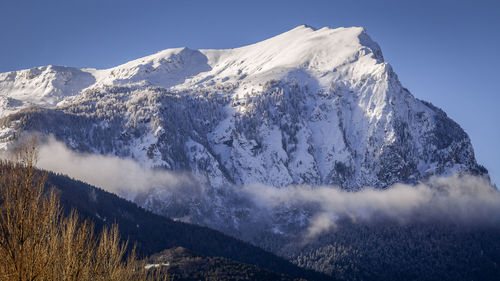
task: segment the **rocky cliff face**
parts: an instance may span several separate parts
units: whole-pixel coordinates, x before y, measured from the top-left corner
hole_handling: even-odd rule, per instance
[[[80,69],[51,66],[1,74],[2,115],[18,112],[4,119],[4,136],[12,128],[52,133],[78,151],[113,154],[136,159],[146,165],[189,170],[205,177],[213,187],[232,183],[240,185],[260,183],[276,186],[305,183],[314,185],[325,184],[357,189],[366,186],[385,187],[396,182],[415,182],[429,175],[468,171],[479,172],[468,137],[458,125],[447,117],[445,113],[430,104],[416,99],[401,85],[389,64],[384,62],[379,46],[373,42],[362,28],[314,29],[302,25],[288,32],[256,44],[232,50],[209,50],[171,49],[106,70]],[[39,107],[18,111],[32,105]]]
[[[3,117],[0,137],[5,145],[13,139],[15,131],[26,130],[51,134],[76,151],[120,156],[134,159],[145,166],[192,173],[199,183],[207,187],[212,197],[207,206],[186,202],[176,205],[170,195],[160,187],[137,198],[137,202],[157,212],[175,216],[198,214],[198,223],[215,224],[200,218],[205,213],[217,213],[221,224],[235,215],[229,199],[223,199],[228,186],[242,186],[257,183],[277,187],[283,187],[296,184],[331,185],[353,190],[367,186],[385,188],[396,182],[415,183],[430,176],[465,172],[485,174],[486,170],[476,163],[472,146],[466,133],[441,110],[428,103],[415,98],[403,87],[389,64],[384,61],[380,48],[361,28],[313,29],[305,25],[256,44],[230,50],[212,50],[170,49],[106,70],[84,69],[51,66],[0,74],[0,113]]]

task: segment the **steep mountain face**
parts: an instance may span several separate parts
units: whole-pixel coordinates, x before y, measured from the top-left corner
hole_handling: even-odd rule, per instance
[[[487,174],[486,170],[476,162],[469,136],[439,108],[415,98],[403,87],[389,64],[384,61],[380,47],[360,27],[315,30],[304,25],[256,44],[228,50],[193,50],[186,48],[170,49],[111,68],[102,70],[49,66],[0,74],[0,146],[7,150],[20,131],[33,131],[53,136],[75,151],[133,159],[145,167],[163,170],[188,172],[200,189],[189,188],[173,190],[167,186],[158,185],[134,194],[119,194],[156,213],[218,229],[284,256],[304,266],[329,272],[340,263],[329,258],[333,248],[358,249],[358,238],[339,246],[326,241],[302,250],[302,234],[307,231],[308,225],[318,218],[318,205],[298,202],[279,202],[272,209],[260,210],[259,204],[241,194],[263,185],[295,193],[291,185],[336,186],[348,190],[357,190],[367,186],[383,189],[399,182],[413,184],[435,175],[448,175],[458,173]],[[400,239],[403,246],[414,231],[388,231]],[[348,260],[358,260],[357,250],[348,253]],[[358,237],[345,230],[345,237]],[[390,253],[385,260],[395,261]],[[379,248],[372,251],[378,258]],[[429,252],[427,248],[422,250],[426,256]]]
[[[281,188],[297,184],[338,186],[344,189],[357,190],[366,186],[385,188],[397,182],[415,183],[430,176],[457,173],[487,174],[486,170],[476,162],[470,141],[466,133],[441,110],[428,103],[415,98],[403,87],[389,64],[384,61],[380,48],[361,28],[313,29],[304,25],[256,44],[228,50],[192,50],[187,48],[169,49],[110,69],[100,70],[49,66],[0,74],[1,121],[0,140],[6,148],[19,131],[34,131],[53,136],[76,151],[131,158],[148,167],[177,171],[189,171],[209,197],[186,196],[180,199],[164,186],[158,186],[132,199],[154,212],[210,226],[262,245],[257,239],[262,233],[251,237],[243,236],[257,229],[254,225],[247,226],[251,231],[244,231],[244,223],[252,220],[249,204],[237,196],[238,187],[259,184]],[[275,219],[267,229],[271,233],[294,233],[311,215],[310,211],[284,208],[276,211]]]
[[[448,118],[445,113],[429,104],[416,99],[401,85],[389,64],[384,62],[379,46],[373,42],[362,28],[313,29],[303,25],[257,44],[229,50],[191,50],[187,48],[171,49],[106,70],[84,69],[51,66],[0,74],[1,115],[5,116],[1,137],[6,141],[13,131],[21,129],[53,134],[74,149],[80,151],[109,154],[136,159],[145,165],[192,171],[214,188],[232,184],[242,185],[257,183],[281,187],[293,184],[336,185],[349,189],[357,189],[365,186],[386,187],[396,182],[413,183],[430,175],[469,171],[482,172],[476,163],[469,138],[458,125]],[[20,110],[33,105],[39,107]]]

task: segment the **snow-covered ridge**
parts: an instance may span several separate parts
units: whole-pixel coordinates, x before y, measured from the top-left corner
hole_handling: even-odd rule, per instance
[[[140,185],[134,186],[133,180],[111,179],[123,192],[119,194],[154,212],[179,219],[209,226],[240,237],[248,223],[250,209],[238,199],[237,193],[264,185],[284,192],[295,185],[320,186],[336,186],[348,190],[358,190],[367,186],[383,189],[397,183],[415,184],[435,175],[448,175],[457,173],[488,174],[476,161],[468,135],[441,110],[431,104],[417,99],[402,86],[391,66],[384,61],[380,47],[359,27],[316,30],[306,26],[300,26],[287,32],[255,44],[228,50],[194,50],[187,48],[168,49],[112,68],[103,70],[48,66],[0,74],[0,138],[0,147],[7,147],[19,131],[34,131],[44,135],[51,135],[72,150],[67,160],[59,161],[63,154],[60,150],[50,150],[47,159],[54,162],[53,170],[64,172],[77,160],[76,152],[85,152],[85,159],[97,159],[91,167],[73,169],[96,178],[96,167],[135,167],[129,175],[136,177]],[[272,215],[273,224],[256,233],[257,238],[263,233],[280,234],[293,233],[312,219],[310,212],[283,204]],[[158,182],[153,169],[173,171],[179,183],[169,176]],[[208,194],[202,201],[199,196],[200,192]],[[185,181],[178,175],[188,175]],[[106,162],[107,156],[114,160]]]
[[[217,192],[228,186],[260,184],[277,187],[284,187],[297,184],[320,185],[334,185],[346,189],[360,189],[367,186],[384,188],[398,182],[414,184],[431,176],[464,173],[487,174],[486,170],[476,162],[473,149],[467,134],[441,110],[428,103],[418,100],[402,86],[391,66],[384,61],[380,47],[359,27],[316,30],[306,26],[300,26],[287,32],[255,44],[228,50],[194,50],[186,48],[169,49],[105,70],[67,68],[51,66],[0,74],[0,117],[0,145],[9,143],[17,130],[29,130],[52,135],[72,149],[81,152],[112,155],[133,160],[141,166],[188,172],[202,185],[212,190],[215,214],[222,217],[227,208]],[[169,203],[170,193],[160,186],[138,199],[138,203],[157,212],[170,214],[184,208],[194,208]],[[39,107],[20,111],[31,104]],[[196,214],[202,210],[190,210]]]
[[[25,70],[9,72],[0,74],[0,116],[4,116],[25,107],[33,105],[53,106],[66,97],[76,95],[82,90],[96,83],[96,79],[92,73],[93,69],[81,69],[69,67],[57,66],[49,65]]]
[[[140,87],[151,86],[159,86],[178,91],[198,87],[206,87],[222,83],[235,83],[248,90],[262,90],[262,84],[270,80],[290,79],[294,78],[311,80],[311,85],[321,88],[329,87],[333,79],[345,78],[348,65],[360,61],[349,75],[361,76],[383,71],[385,67],[379,46],[369,38],[364,29],[356,27],[331,29],[327,27],[317,30],[303,25],[264,41],[235,49],[219,50],[193,50],[186,48],[168,49],[109,69],[99,70],[86,68],[82,69],[59,66],[46,66],[0,74],[0,116],[5,116],[28,106],[36,105],[43,106],[53,106],[67,98],[76,95],[85,89],[115,85],[124,85]],[[243,94],[243,90],[235,92]]]

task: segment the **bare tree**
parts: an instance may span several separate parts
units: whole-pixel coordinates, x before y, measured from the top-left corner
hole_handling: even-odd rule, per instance
[[[94,225],[90,222],[81,220],[75,210],[68,215],[64,217],[55,189],[46,190],[47,175],[34,168],[37,160],[36,139],[31,139],[16,148],[10,161],[4,160],[0,161],[0,280],[10,281],[61,280],[73,281],[82,280],[147,280],[159,279],[160,274],[154,274],[145,270],[143,261],[138,261],[135,255],[135,247],[127,257],[128,242],[121,242],[117,225],[110,228],[105,227],[97,237],[94,233]]]

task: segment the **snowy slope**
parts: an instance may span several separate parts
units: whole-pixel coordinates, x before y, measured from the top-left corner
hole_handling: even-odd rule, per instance
[[[15,112],[23,108],[34,105],[53,106],[66,97],[75,95],[85,88],[95,83],[95,77],[88,71],[92,70],[57,66],[44,66],[26,70],[16,71],[0,74],[0,116],[6,116],[7,114]]]
[[[242,186],[256,183],[279,187],[295,184],[336,185],[346,189],[358,189],[368,186],[384,188],[396,182],[415,183],[430,176],[467,172],[483,174],[486,170],[476,163],[473,150],[467,134],[441,110],[414,97],[403,87],[389,64],[384,61],[380,47],[368,36],[363,28],[323,28],[318,30],[305,26],[299,27],[259,43],[229,50],[193,50],[186,48],[170,49],[105,70],[83,69],[50,66],[0,74],[0,114],[3,118],[0,139],[5,145],[11,141],[16,130],[31,130],[53,135],[76,151],[114,155],[135,160],[145,166],[192,172],[199,182],[213,191],[210,206],[184,205],[185,211],[179,212],[179,204],[173,204],[171,193],[160,186],[141,196],[140,203],[147,208],[169,215],[198,215],[196,222],[219,226],[230,220],[237,226],[234,210],[217,190],[233,185]],[[213,217],[207,222],[202,216],[210,211]],[[39,107],[19,111],[33,105]]]
[[[6,99],[11,99],[18,102],[3,105],[2,109],[13,111],[24,103],[28,106],[32,105],[53,106],[66,97],[77,95],[82,89],[108,85],[159,86],[175,90],[189,89],[195,87],[204,87],[226,82],[244,85],[239,92],[263,89],[261,84],[271,80],[295,77],[310,80],[322,87],[328,87],[332,79],[338,79],[346,73],[336,73],[336,68],[355,61],[361,56],[365,56],[373,52],[377,62],[383,60],[380,49],[368,36],[363,28],[341,28],[335,29],[325,28],[318,30],[305,26],[300,26],[292,30],[267,40],[248,46],[227,50],[192,50],[187,48],[167,49],[156,54],[135,60],[113,68],[102,70],[49,66],[5,73],[0,75],[0,95]],[[353,74],[357,76],[377,71],[370,62],[366,62]],[[2,115],[8,114],[2,110]]]

